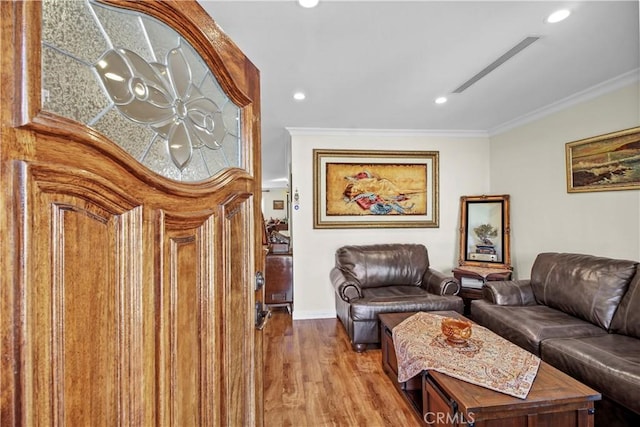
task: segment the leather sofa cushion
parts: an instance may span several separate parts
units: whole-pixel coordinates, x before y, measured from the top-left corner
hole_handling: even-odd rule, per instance
[[[429,265],[428,253],[425,245],[415,244],[380,244],[376,245],[364,245],[360,246],[354,245],[341,247],[336,251],[335,260],[336,267],[351,274],[359,281],[361,288],[395,285],[407,285],[420,286],[422,282],[422,277]]]
[[[537,302],[562,311],[588,321],[605,329],[609,328],[613,316],[629,285],[630,280],[635,274],[637,263],[632,261],[618,260],[587,255],[564,253],[542,253],[537,256],[531,271],[531,285]]]
[[[540,356],[540,341],[551,338],[581,336],[593,336],[606,335],[606,331],[590,323],[549,307],[541,305],[527,306],[498,306],[484,300],[474,300],[471,304],[471,315],[473,320],[523,348],[535,354]]]
[[[636,338],[640,338],[640,266],[638,269],[611,322],[610,332],[631,336]]]
[[[462,313],[463,309],[463,303],[462,299],[456,296],[442,296],[429,293],[420,287],[410,286],[393,286],[389,287],[369,288],[363,289],[363,297],[355,301],[351,302],[351,317],[353,321],[372,320],[377,320],[379,313],[398,312],[437,311],[446,311],[450,310]]]
[[[581,338],[549,339],[541,344],[542,359],[573,377],[595,389],[604,395],[640,414],[640,340],[622,335],[609,334],[595,337]]]

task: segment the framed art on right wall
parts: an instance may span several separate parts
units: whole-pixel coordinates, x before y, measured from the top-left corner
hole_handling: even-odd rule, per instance
[[[572,142],[565,144],[567,189],[568,192],[585,192],[640,189],[640,127],[628,129]]]

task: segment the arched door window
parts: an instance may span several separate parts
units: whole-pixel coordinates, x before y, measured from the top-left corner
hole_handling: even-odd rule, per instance
[[[188,42],[174,30],[156,19],[139,12],[114,8],[91,1],[66,1],[44,0],[43,5],[43,31],[42,64],[43,109],[80,122],[101,132],[149,169],[163,176],[177,181],[192,182],[206,180],[226,168],[241,166],[241,108],[228,97],[203,59]]]

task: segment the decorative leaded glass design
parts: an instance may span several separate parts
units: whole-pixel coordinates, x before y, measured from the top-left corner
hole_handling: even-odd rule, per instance
[[[42,51],[43,109],[83,123],[103,133],[145,166],[163,176],[180,181],[202,181],[226,168],[241,166],[240,149],[240,129],[241,109],[229,99],[200,55],[176,32],[161,22],[144,14],[102,5],[90,0],[43,0],[43,47]]]

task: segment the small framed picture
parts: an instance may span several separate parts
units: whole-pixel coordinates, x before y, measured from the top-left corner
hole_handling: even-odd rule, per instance
[[[282,200],[274,200],[273,203],[273,209],[276,210],[283,210],[284,208],[284,201]]]

